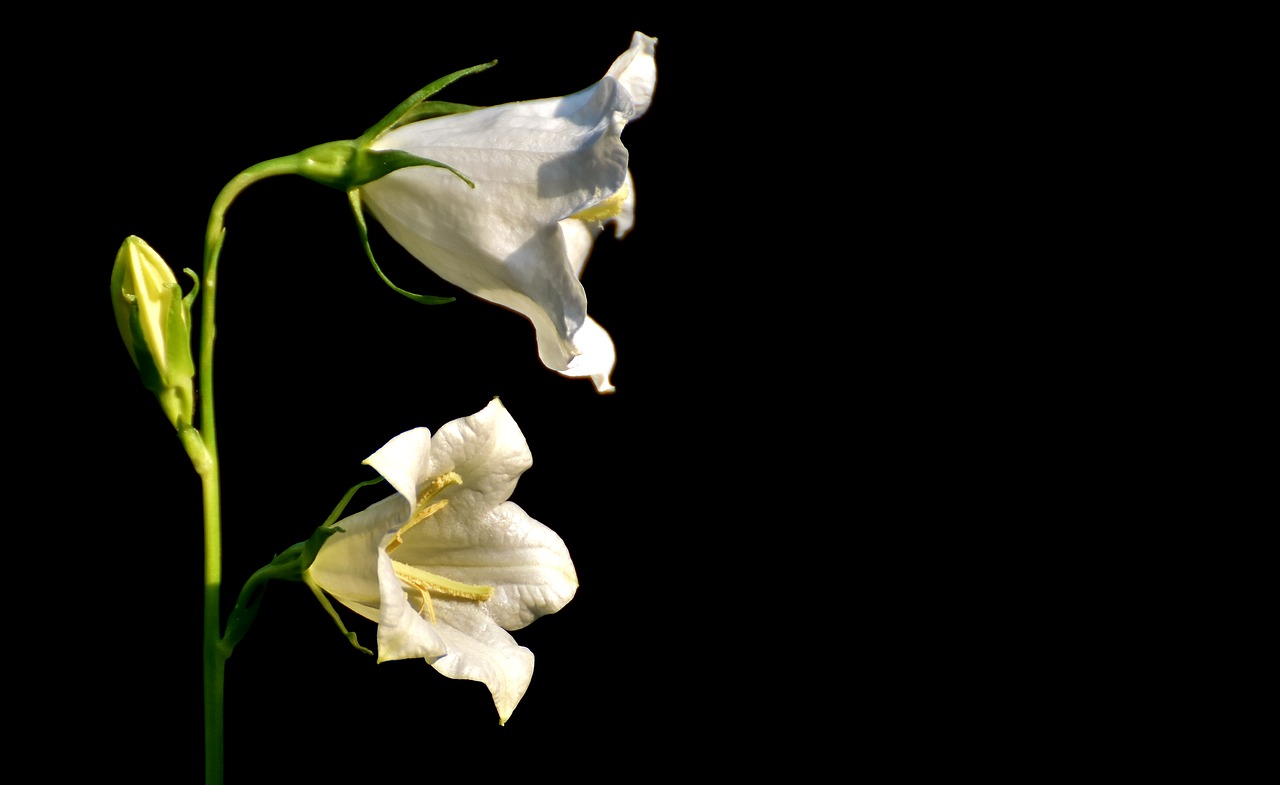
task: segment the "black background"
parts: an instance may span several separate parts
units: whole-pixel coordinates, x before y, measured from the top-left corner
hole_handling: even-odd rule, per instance
[[[450,287],[408,256],[371,220],[372,244],[385,271],[406,290],[458,296],[450,306],[418,306],[385,288],[365,258],[343,194],[297,177],[280,177],[251,186],[230,208],[220,269],[215,374],[222,477],[224,613],[250,573],[321,524],[347,488],[374,475],[359,462],[394,434],[472,414],[499,395],[526,435],[534,460],[512,499],[566,539],[582,585],[568,607],[514,635],[538,657],[531,688],[503,728],[483,684],[447,679],[419,660],[381,664],[349,647],[302,584],[272,583],[257,623],[226,665],[226,781],[292,774],[320,782],[387,776],[408,782],[463,772],[489,777],[551,774],[570,781],[600,781],[611,771],[662,774],[690,759],[713,764],[707,737],[770,725],[762,690],[743,691],[741,681],[779,648],[760,607],[778,582],[741,555],[782,488],[761,431],[762,346],[759,312],[737,290],[755,265],[724,240],[744,199],[732,124],[755,95],[749,75],[725,73],[745,45],[726,19],[692,24],[669,14],[578,11],[515,21],[485,9],[443,17],[345,13],[288,18],[226,13],[181,23],[152,18],[77,21],[88,36],[71,40],[37,30],[38,57],[17,70],[10,99],[24,110],[13,149],[22,242],[11,260],[23,275],[9,295],[23,304],[10,358],[24,402],[9,405],[39,489],[21,552],[39,590],[24,601],[36,632],[15,637],[21,660],[42,686],[31,714],[38,736],[68,751],[38,756],[50,773],[113,771],[155,782],[199,782],[202,776],[201,651],[202,542],[200,483],[160,409],[140,384],[114,327],[107,284],[117,248],[130,233],[144,238],[174,267],[199,269],[208,210],[223,184],[252,164],[323,142],[353,138],[419,87],[454,70],[497,58],[497,67],[454,84],[439,99],[481,104],[563,95],[594,84],[639,30],[657,38],[658,85],[651,110],[624,130],[637,192],[636,228],[624,241],[603,234],[583,275],[592,314],[617,344],[616,394],[601,397],[588,380],[562,378],[538,362],[532,326],[521,317]],[[343,609],[347,626],[372,646],[376,627]],[[362,490],[349,512],[386,494]],[[67,57],[76,67],[64,72],[44,65]]]
[[[1128,570],[1092,558],[1150,563],[1149,542],[1131,548],[1094,488],[1128,481],[1158,414],[1135,352],[1153,338],[1116,339],[1096,290],[1128,292],[1113,241],[1096,233],[1097,215],[1130,213],[1095,186],[1132,196],[1130,146],[1078,67],[1103,62],[1102,94],[1131,91],[1066,23],[1065,46],[1010,53],[1008,24],[913,9],[841,23],[798,9],[714,13],[595,7],[344,8],[281,13],[213,6],[173,14],[69,9],[45,3],[13,17],[4,51],[5,296],[7,763],[33,780],[201,782],[200,608],[202,557],[199,481],[118,341],[106,285],[123,237],[140,234],[177,267],[198,267],[208,210],[220,188],[244,167],[318,143],[354,137],[431,79],[496,57],[499,66],[452,86],[440,98],[482,104],[566,94],[596,82],[638,29],[658,38],[658,86],[650,112],[625,129],[639,204],[631,237],[599,240],[584,277],[592,315],[613,334],[619,356],[612,397],[543,368],[527,321],[462,293],[451,306],[420,307],[385,289],[367,265],[342,194],[294,177],[256,184],[231,208],[220,280],[217,386],[224,497],[225,609],[245,576],[321,523],[345,489],[371,474],[358,462],[394,434],[473,413],[498,394],[526,433],[535,462],[512,498],[565,537],[582,581],[575,600],[515,636],[538,656],[531,689],[503,728],[482,685],[446,679],[421,662],[374,663],[348,646],[303,586],[273,585],[257,624],[227,664],[227,782],[521,777],[579,782],[757,773],[803,782],[886,763],[898,770],[1109,766],[1095,752],[1127,747],[1136,761],[1184,761],[1205,715],[1173,710],[1186,666],[1167,647],[1121,651],[1146,629],[1132,620],[1170,605],[1141,591],[1117,603],[1109,579]],[[408,290],[452,293],[374,227],[373,244],[385,269]],[[1059,19],[1012,38],[1051,44]],[[348,624],[370,643],[374,626],[348,613]]]

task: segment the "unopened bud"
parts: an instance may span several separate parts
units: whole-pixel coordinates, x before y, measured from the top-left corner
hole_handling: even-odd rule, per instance
[[[121,337],[142,378],[144,386],[155,394],[170,421],[176,428],[193,422],[195,369],[191,348],[190,305],[199,285],[185,299],[172,270],[148,244],[136,236],[129,236],[120,247],[112,273],[111,288],[112,303]]]

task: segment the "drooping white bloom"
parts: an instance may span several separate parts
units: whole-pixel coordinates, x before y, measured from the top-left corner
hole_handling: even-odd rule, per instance
[[[308,579],[347,607],[378,623],[378,661],[423,657],[445,676],[484,682],[492,694],[502,724],[506,722],[530,684],[534,661],[533,652],[517,644],[509,633],[565,606],[577,592],[577,574],[563,540],[508,499],[532,459],[522,432],[497,398],[477,414],[449,422],[432,435],[427,428],[415,428],[394,438],[366,460],[398,493],[336,523],[341,530],[326,540],[308,571]]]
[[[587,314],[587,300],[579,279],[595,240],[607,222],[613,224],[616,237],[626,236],[634,221],[635,192],[629,169],[629,153],[619,138],[626,124],[648,111],[656,80],[655,39],[636,31],[631,44],[600,81],[583,91],[564,97],[518,102],[413,122],[390,130],[371,144],[374,150],[400,150],[453,167],[476,183],[473,190],[447,169],[425,166],[400,169],[360,187],[363,202],[393,238],[438,275],[473,294],[524,314],[535,327],[540,358],[546,366],[569,377],[590,377],[600,393],[614,390],[610,378],[616,358],[611,336]]]

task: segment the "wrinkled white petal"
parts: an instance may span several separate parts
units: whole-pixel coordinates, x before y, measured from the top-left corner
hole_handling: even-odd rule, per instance
[[[404,497],[410,506],[416,503],[419,485],[428,479],[431,438],[430,429],[419,427],[396,436],[362,462],[372,467],[399,493]]]
[[[615,388],[610,381],[610,375],[616,363],[616,351],[610,335],[596,322],[589,316],[574,334],[573,339],[580,351],[579,355],[565,360],[562,375],[575,378],[590,377],[599,393],[613,392]],[[558,351],[558,345],[542,345],[542,333],[538,333],[540,350],[544,354]]]
[[[654,58],[657,39],[644,35],[638,31],[634,33],[630,48],[614,62],[606,75],[618,80],[633,98],[636,116],[643,114],[649,109],[656,83],[656,62]]]
[[[375,210],[429,220],[433,226],[446,223],[411,208],[387,204],[382,186],[401,180],[416,181],[420,195],[432,201],[449,199],[451,203],[433,205],[468,223],[456,227],[459,234],[483,252],[498,253],[501,258],[523,242],[528,228],[558,221],[607,199],[623,185],[629,155],[619,137],[626,122],[635,117],[632,98],[615,80],[607,79],[569,96],[511,103],[415,122],[391,130],[373,143],[373,149],[400,149],[449,164],[476,183],[474,190],[448,171],[432,167],[415,167],[398,170],[361,188],[373,200]],[[478,217],[504,222],[497,228],[472,225]]]
[[[532,457],[523,433],[500,400],[495,398],[479,413],[452,421],[439,428],[432,438],[426,478],[436,477],[451,471],[460,475],[462,482],[441,492],[440,497],[450,502],[445,509],[451,515],[474,520],[510,497],[521,474],[532,465]]]
[[[456,601],[443,600],[437,604],[440,633],[447,648],[447,654],[431,663],[437,671],[451,678],[479,681],[489,688],[502,725],[506,722],[527,690],[533,674],[534,656],[530,650],[517,644],[510,634],[472,604]]]
[[[553,530],[532,518],[515,502],[505,502],[487,513],[480,521],[471,520],[445,509],[408,532],[395,554],[397,559],[465,583],[494,587],[494,596],[482,605],[495,621],[508,630],[520,629],[539,617],[559,610],[572,599],[579,585],[576,572],[565,543]]]
[[[610,196],[624,185],[627,169],[627,153],[618,136],[622,120],[614,120],[614,113],[629,109],[629,100],[611,81],[595,86],[587,115],[560,112],[562,99],[513,104],[415,123],[392,131],[378,143],[451,164],[477,183],[473,191],[447,171],[431,167],[404,168],[363,187],[365,204],[393,238],[442,278],[474,294],[522,314],[561,345],[555,355],[542,355],[543,362],[555,370],[565,370],[560,358],[578,353],[570,337],[586,317],[587,298],[574,269],[582,263],[570,257],[557,223]],[[455,133],[453,126],[462,126],[460,137],[471,147],[448,147]],[[522,149],[534,137],[543,140],[540,151]]]
[[[559,227],[567,258],[571,265],[575,276],[580,276],[597,237],[600,233],[602,226],[600,222],[583,221],[575,218],[571,218],[560,222]],[[539,330],[540,344],[556,336],[550,336],[544,337]]]
[[[615,235],[624,236],[634,221],[634,199],[628,167],[628,153],[619,136],[627,123],[649,108],[656,76],[653,39],[636,32],[630,49],[617,59],[606,76],[590,88],[565,97],[512,103],[413,123],[393,129],[374,142],[374,149],[397,149],[453,166],[476,183],[473,190],[448,171],[433,167],[403,168],[362,187],[363,202],[396,241],[441,277],[471,293],[524,315],[534,324],[542,363],[568,376],[590,376],[602,392],[613,389],[607,380],[613,364],[599,372],[603,354],[584,362],[594,370],[586,374],[572,367],[572,359],[589,350],[576,340],[587,319],[587,299],[578,279],[592,244],[583,237],[594,238],[604,222],[615,222]],[[561,222],[582,222],[571,217],[603,202],[628,187],[620,214],[586,228],[562,232]]]
[[[394,536],[394,532],[383,539],[377,557],[377,571],[380,590],[380,602],[377,634],[378,644],[378,662],[420,657],[433,661],[447,652],[446,643],[437,626],[426,620],[410,603],[403,586],[396,576],[390,559],[385,550],[386,543]]]

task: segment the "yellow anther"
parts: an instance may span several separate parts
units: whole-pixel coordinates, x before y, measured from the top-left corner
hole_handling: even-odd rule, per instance
[[[392,565],[397,578],[418,592],[421,599],[419,613],[426,612],[430,621],[435,624],[436,618],[430,596],[431,592],[441,596],[483,602],[491,597],[494,591],[493,587],[468,584],[450,579],[403,563],[392,560]]]
[[[409,519],[397,532],[394,538],[386,547],[386,552],[391,553],[403,543],[403,535],[414,526],[437,512],[448,504],[447,499],[428,504],[431,498],[450,485],[457,484],[462,484],[462,479],[456,472],[450,471],[435,478],[425,485],[418,498],[416,509]]]
[[[420,599],[419,613],[425,615],[434,625],[436,618],[431,595],[484,602],[493,595],[493,587],[463,583],[392,559],[392,565],[396,576],[406,585],[417,592]],[[425,485],[418,497],[416,508],[406,523],[402,525],[385,549],[389,555],[403,543],[403,537],[411,528],[447,506],[449,499],[430,501],[445,488],[451,485],[463,483],[457,472],[450,471],[435,478]]]
[[[624,185],[610,197],[571,216],[573,218],[588,222],[594,222],[607,220],[616,217],[621,214],[624,202],[629,194],[629,189]]]
[[[444,507],[449,503],[447,499],[432,504],[425,508],[418,510],[397,532],[394,538],[386,547],[386,552],[389,554],[401,545],[403,542],[402,536],[410,529]]]
[[[450,471],[435,478],[425,485],[419,494],[417,505],[420,508],[431,498],[446,487],[453,484],[462,484],[462,479],[455,471]]]

